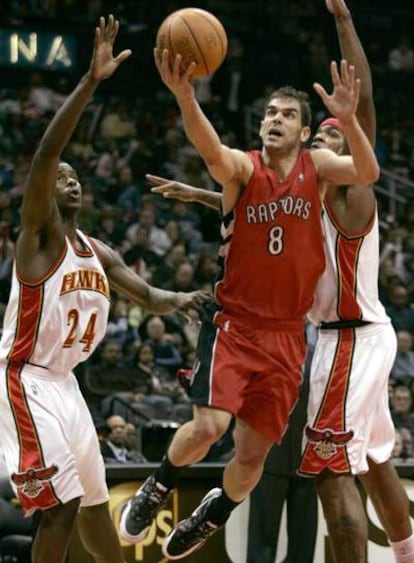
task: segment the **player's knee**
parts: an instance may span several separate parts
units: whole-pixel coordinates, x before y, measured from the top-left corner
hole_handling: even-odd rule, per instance
[[[246,474],[253,474],[263,469],[264,464],[267,454],[267,450],[264,449],[259,451],[250,450],[244,451],[239,451],[236,446],[235,457],[236,462],[244,469]]]
[[[328,473],[317,477],[316,482],[316,489],[322,504],[326,517],[332,516],[343,513],[347,505],[351,502],[355,496],[357,501],[359,498],[359,494],[355,484],[354,478],[350,475],[336,475]]]
[[[213,416],[211,417],[204,417],[201,419],[194,421],[193,432],[194,439],[199,443],[208,444],[213,444],[219,440],[226,431],[228,426],[228,423]]]

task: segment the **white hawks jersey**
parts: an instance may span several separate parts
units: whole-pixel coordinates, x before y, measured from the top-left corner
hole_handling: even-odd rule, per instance
[[[326,268],[318,283],[312,308],[309,314],[310,319],[314,324],[347,320],[360,320],[376,323],[388,323],[389,319],[378,297],[379,239],[377,211],[375,211],[369,225],[360,233],[349,235],[339,226],[332,213],[326,201],[323,208],[322,218],[325,241],[326,263]]]
[[[0,343],[0,362],[14,362],[28,364],[35,369],[49,370],[51,374],[67,374],[78,364],[87,359],[105,335],[109,311],[110,295],[107,277],[90,241],[78,230],[77,234],[85,248],[84,252],[75,249],[67,238],[60,257],[43,278],[33,283],[22,280],[14,264],[10,296],[4,319],[3,334]]]

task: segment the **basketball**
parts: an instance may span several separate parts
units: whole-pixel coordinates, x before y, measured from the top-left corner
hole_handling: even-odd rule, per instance
[[[185,71],[191,62],[198,63],[192,75],[193,79],[211,75],[223,62],[227,52],[227,37],[225,29],[219,20],[212,14],[204,10],[196,8],[186,8],[171,13],[162,23],[157,33],[156,46],[160,51],[168,49],[171,64],[179,53],[182,57],[182,70]]]

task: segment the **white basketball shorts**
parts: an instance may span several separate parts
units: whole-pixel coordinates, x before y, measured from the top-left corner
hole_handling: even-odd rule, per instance
[[[104,503],[109,499],[105,476],[105,469],[96,432],[91,415],[81,394],[75,375],[55,376],[45,369],[29,366],[22,367],[14,364],[1,364],[0,369],[0,427],[1,443],[12,486],[27,516],[37,509],[46,509],[81,496],[81,506],[90,506]]]
[[[383,463],[390,458],[395,439],[395,432],[389,408],[388,389],[389,374],[394,363],[396,351],[396,336],[391,324],[373,324],[362,327],[333,330],[320,330],[311,368],[310,393],[308,405],[308,422],[304,432],[303,453],[299,474],[310,476],[317,475],[326,469],[339,474],[360,474],[368,471],[367,457],[378,463]]]

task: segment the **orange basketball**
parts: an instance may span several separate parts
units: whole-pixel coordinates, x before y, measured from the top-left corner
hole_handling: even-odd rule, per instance
[[[184,71],[192,61],[198,63],[192,77],[198,78],[210,75],[222,64],[227,52],[227,37],[225,29],[219,20],[212,14],[204,10],[196,8],[186,8],[171,13],[163,22],[158,31],[156,41],[156,47],[161,50],[168,49],[171,64],[179,53],[182,57],[182,67]]]

